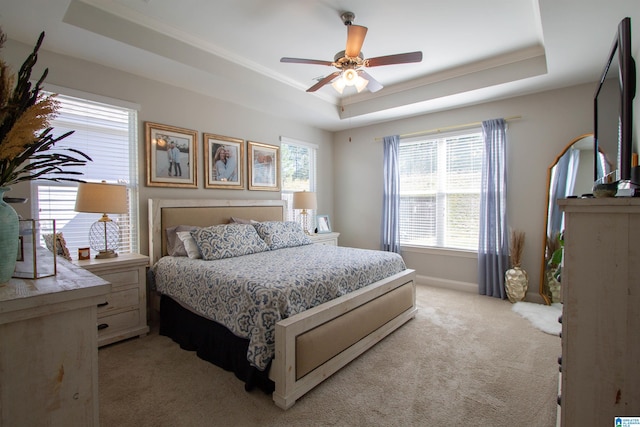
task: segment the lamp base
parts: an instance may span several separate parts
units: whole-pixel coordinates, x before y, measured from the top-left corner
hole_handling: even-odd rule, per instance
[[[118,255],[115,251],[111,250],[101,250],[95,257],[95,259],[103,259],[114,258],[118,256]]]
[[[301,213],[301,220],[302,224],[301,225],[305,234],[308,235],[313,234],[309,231],[308,214],[306,209],[303,209]]]

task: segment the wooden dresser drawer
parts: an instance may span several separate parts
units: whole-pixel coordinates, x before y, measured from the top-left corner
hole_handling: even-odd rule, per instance
[[[117,314],[101,317],[98,320],[98,340],[103,336],[110,335],[117,331],[126,330],[136,326],[139,322],[140,316],[140,312],[136,309]]]
[[[111,283],[112,288],[129,285],[137,285],[140,281],[138,269],[133,269],[116,272],[99,272],[96,274]]]
[[[98,305],[98,318],[120,310],[130,308],[137,308],[139,304],[139,289],[136,287],[112,292],[106,296],[106,303]]]

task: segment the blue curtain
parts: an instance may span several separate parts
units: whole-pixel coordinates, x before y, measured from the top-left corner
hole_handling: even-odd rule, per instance
[[[495,119],[483,122],[484,153],[483,157],[480,206],[480,215],[478,261],[478,281],[480,294],[504,299],[506,295],[504,284],[504,275],[509,266],[508,228],[506,206],[506,125],[504,119]]]
[[[383,139],[384,152],[383,175],[384,182],[383,199],[383,208],[381,238],[381,250],[400,253],[399,228],[399,206],[400,202],[399,185],[399,167],[398,163],[399,149],[399,134],[392,136],[388,136]]]

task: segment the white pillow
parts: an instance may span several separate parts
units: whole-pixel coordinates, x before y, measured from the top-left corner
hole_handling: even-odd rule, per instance
[[[182,256],[184,257],[188,256],[184,245],[177,235],[177,232],[187,231],[191,231],[196,229],[199,227],[187,225],[178,225],[166,229],[167,248],[167,252],[169,256]]]
[[[201,259],[202,257],[195,241],[191,234],[191,231],[181,231],[176,233],[178,237],[183,243],[188,257],[192,259]]]

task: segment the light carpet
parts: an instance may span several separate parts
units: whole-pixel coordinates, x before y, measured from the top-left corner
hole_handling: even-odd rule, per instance
[[[169,338],[158,335],[154,326],[149,335],[104,347],[99,350],[100,425],[104,427],[181,426],[440,426],[445,425],[550,427],[556,422],[558,375],[557,358],[561,351],[560,338],[539,331],[526,320],[513,312],[509,301],[463,292],[420,286],[416,290],[418,312],[413,319],[301,398],[287,412],[276,407],[270,396],[259,391],[245,392],[243,384],[232,374],[198,358],[193,352],[183,350]]]
[[[562,304],[556,303],[548,305],[526,302],[517,302],[512,305],[512,310],[531,322],[533,326],[549,334],[559,336],[561,329],[561,325],[558,320],[562,313]]]

